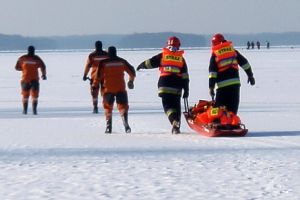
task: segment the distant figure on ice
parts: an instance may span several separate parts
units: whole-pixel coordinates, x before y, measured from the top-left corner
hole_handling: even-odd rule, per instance
[[[89,54],[84,70],[83,81],[86,81],[88,78],[88,74],[91,68],[90,83],[90,90],[92,98],[93,104],[93,113],[98,113],[98,98],[100,86],[101,83],[99,81],[99,84],[93,86],[93,83],[95,79],[97,69],[100,61],[105,59],[109,57],[108,56],[107,52],[102,49],[102,42],[100,41],[96,41],[95,44],[95,51]]]
[[[39,93],[39,75],[38,68],[40,68],[42,74],[41,78],[46,81],[46,67],[44,63],[40,57],[36,55],[35,54],[35,50],[34,46],[29,46],[28,48],[28,52],[27,54],[22,56],[18,59],[16,64],[15,69],[22,72],[21,84],[23,108],[23,114],[27,115],[29,97],[31,96],[32,100],[32,104],[33,114],[37,116],[37,109]]]
[[[172,133],[176,134],[180,133],[181,109],[181,99],[182,91],[184,89],[183,98],[188,98],[189,94],[189,78],[187,65],[185,60],[183,56],[184,51],[179,49],[180,47],[180,40],[174,36],[169,38],[166,45],[163,49],[162,52],[143,62],[137,67],[137,70],[146,69],[159,68],[160,72],[160,77],[158,83],[158,93],[159,97],[161,97],[164,110],[172,126]]]
[[[266,41],[266,48],[269,49],[270,47],[270,42],[268,41]]]
[[[99,65],[95,76],[95,80],[92,85],[92,87],[97,87],[99,84],[99,82],[102,82],[102,86],[101,93],[103,97],[103,107],[105,112],[106,122],[106,128],[105,133],[112,133],[112,112],[115,100],[125,128],[126,133],[130,133],[131,129],[128,123],[128,108],[129,110],[128,101],[128,97],[125,84],[124,73],[125,71],[129,76],[129,80],[127,84],[129,89],[134,89],[135,70],[133,66],[129,64],[126,60],[117,56],[117,49],[113,46],[108,47],[108,58],[99,62]]]
[[[254,49],[255,45],[253,40],[251,43],[251,49]]]
[[[250,49],[250,45],[251,45],[249,40],[248,42],[247,40],[247,49]]]
[[[227,109],[237,115],[239,105],[240,97],[240,84],[241,86],[239,75],[239,64],[247,74],[248,78],[248,83],[255,86],[255,81],[251,67],[246,58],[243,56],[236,50],[234,48],[231,41],[226,41],[222,34],[218,33],[212,37],[212,54],[210,59],[209,70],[209,91],[212,98],[214,100],[215,92],[215,86],[217,86],[215,102],[216,107],[222,106],[226,106]]]
[[[258,49],[260,49],[260,42],[258,40],[256,43]]]

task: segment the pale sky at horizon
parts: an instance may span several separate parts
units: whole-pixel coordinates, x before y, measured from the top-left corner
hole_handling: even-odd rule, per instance
[[[73,35],[96,34],[125,34],[151,32],[150,33],[170,31],[186,33],[203,34],[212,34],[217,32],[226,33],[234,33],[238,34],[243,33],[280,32],[300,31],[300,0],[154,0],[150,1],[138,0],[25,0],[0,0],[0,34],[14,34],[26,36],[56,36]]]

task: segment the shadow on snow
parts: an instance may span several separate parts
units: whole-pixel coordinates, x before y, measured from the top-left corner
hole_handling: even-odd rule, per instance
[[[250,132],[245,136],[248,137],[270,137],[287,136],[300,136],[300,131],[261,131],[257,132]]]

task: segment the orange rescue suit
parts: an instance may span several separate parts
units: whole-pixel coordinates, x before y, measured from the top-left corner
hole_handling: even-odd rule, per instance
[[[101,61],[108,58],[108,56],[106,52],[105,51],[105,55],[103,52],[103,55],[99,55],[95,52],[94,52],[90,54],[87,60],[87,62],[85,66],[84,74],[87,75],[91,67],[91,79],[95,79],[96,75],[96,72],[100,62]]]
[[[39,80],[39,76],[38,69],[39,67],[41,70],[43,75],[47,74],[46,73],[46,67],[43,61],[38,56],[34,55],[35,56],[27,55],[23,55],[25,56],[21,56],[18,60],[15,69],[19,71],[22,71],[22,80],[20,81],[29,82],[33,80]]]
[[[124,78],[124,74],[125,70],[127,72],[129,76],[129,80],[134,80],[135,76],[134,71],[130,70],[129,67],[130,65],[126,60],[119,58],[115,59],[107,59],[100,62],[97,71],[97,75],[95,79],[96,80],[94,84],[92,85],[97,85],[101,80],[103,88],[102,94],[103,93],[115,93],[123,91],[126,91],[126,87]]]

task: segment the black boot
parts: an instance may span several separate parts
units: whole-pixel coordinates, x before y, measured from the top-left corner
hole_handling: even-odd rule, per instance
[[[112,132],[112,118],[109,118],[106,122],[106,128],[105,133],[111,134]]]
[[[131,129],[128,123],[128,113],[127,112],[125,113],[124,114],[122,117],[123,124],[125,128],[125,132],[127,133],[131,133]]]
[[[96,105],[93,109],[93,113],[96,114],[98,113],[98,107]]]
[[[23,110],[22,112],[25,116],[27,114],[28,106],[28,101],[24,102],[23,103]]]
[[[37,115],[37,109],[38,101],[36,100],[32,102],[33,115]]]
[[[180,122],[179,122],[175,120],[172,122],[172,134],[179,134],[180,132]]]

